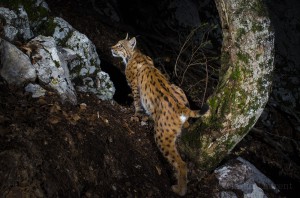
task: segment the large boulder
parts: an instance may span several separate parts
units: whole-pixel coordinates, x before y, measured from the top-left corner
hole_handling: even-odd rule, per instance
[[[11,44],[4,43],[11,46],[9,49],[14,48],[16,52],[12,54],[7,50],[2,52],[2,61],[0,62],[1,74],[5,80],[11,83],[18,83],[18,85],[34,79],[33,73],[36,74],[44,88],[56,91],[61,97],[63,101],[68,100],[74,104],[76,103],[76,94],[73,86],[77,87],[77,90],[91,93],[96,95],[99,99],[106,100],[112,99],[115,92],[115,88],[107,73],[101,71],[100,64],[101,62],[97,53],[95,46],[86,36],[75,29],[67,22],[61,18],[57,17],[52,17],[49,9],[44,0],[18,0],[10,3],[9,8],[0,8],[0,22],[4,24],[2,36],[9,41],[20,41],[26,44],[39,43],[40,46],[36,52],[40,58],[36,61],[30,60],[32,58],[30,52],[26,55]],[[20,56],[22,61],[26,60],[27,66],[16,69],[20,64],[16,64],[10,67],[13,55],[16,61]],[[17,71],[22,70],[24,73],[24,68],[31,68],[29,72],[31,76],[25,75],[21,72],[19,76]],[[21,75],[23,79],[18,79]],[[36,96],[40,94],[32,94]],[[36,89],[29,89],[32,91]]]
[[[69,72],[66,61],[60,57],[59,52],[57,48],[55,40],[51,37],[46,37],[40,35],[29,42],[29,44],[38,46],[36,53],[40,55],[42,58],[34,62],[33,66],[36,70],[39,81],[45,86],[52,90],[56,90],[56,91],[60,96],[63,101],[69,101],[73,104],[77,103],[76,93],[72,83],[69,77]]]
[[[72,81],[76,83],[76,87],[78,91],[87,92],[95,94],[99,99],[105,100],[112,99],[115,92],[115,88],[112,82],[109,77],[110,76],[101,70],[100,65],[101,62],[97,53],[95,45],[89,40],[87,36],[79,32],[75,29],[67,22],[63,18],[56,17],[50,22],[54,28],[50,35],[53,36],[59,46],[63,47],[67,61],[70,70],[70,74]]]
[[[2,18],[4,24],[3,29],[4,38],[10,41],[17,39],[27,40],[33,37],[33,33],[30,28],[28,16],[23,6],[19,6],[17,11],[16,12],[7,8],[0,7],[0,21]]]
[[[33,66],[28,56],[26,55],[14,45],[5,40],[4,40],[0,38],[0,74],[9,84],[13,84],[21,86],[25,83],[34,81],[37,77],[35,68]]]
[[[276,195],[279,191],[275,184],[268,178],[262,173],[253,165],[251,163],[240,157],[230,161],[224,165],[218,168],[214,171],[219,182],[220,188],[215,191],[218,191],[217,196],[222,198],[229,197],[239,197],[232,191],[235,191],[243,193],[243,197],[248,198],[263,197],[267,197],[268,193],[273,193],[271,194]]]

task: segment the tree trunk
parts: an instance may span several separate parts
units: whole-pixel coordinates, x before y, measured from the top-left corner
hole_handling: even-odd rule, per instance
[[[195,161],[199,168],[203,170],[211,170],[216,167],[221,160],[235,147],[250,130],[260,116],[268,100],[271,87],[274,55],[273,56],[274,44],[274,34],[270,27],[270,20],[266,8],[261,0],[215,0],[216,5],[221,19],[223,35],[223,42],[221,60],[221,69],[219,78],[219,84],[213,95],[207,101],[210,107],[209,115],[193,124],[187,132],[182,135],[180,147],[191,159]]]

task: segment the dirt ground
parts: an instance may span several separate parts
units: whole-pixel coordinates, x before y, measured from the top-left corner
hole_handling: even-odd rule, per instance
[[[8,197],[29,197],[33,195],[37,197],[170,197],[177,197],[169,190],[173,181],[171,168],[160,154],[154,142],[151,123],[142,127],[139,123],[130,121],[134,108],[121,106],[116,103],[100,101],[93,96],[78,94],[79,104],[75,107],[69,104],[59,104],[57,95],[50,93],[43,98],[35,99],[17,89],[12,90],[2,85],[0,95],[0,106],[1,110],[0,119],[1,126],[0,153],[0,172],[1,184],[1,192]],[[194,185],[188,193],[199,196],[208,193],[208,189],[202,192],[206,185],[200,186],[194,181]]]
[[[130,118],[134,112],[131,98],[126,95],[131,91],[127,87],[120,84],[127,84],[121,71],[122,67],[119,61],[111,58],[109,47],[124,36],[122,31],[118,31],[113,27],[95,19],[95,13],[78,15],[78,7],[72,6],[72,1],[49,1],[50,10],[54,10],[54,15],[61,16],[77,29],[88,36],[95,43],[104,67],[107,72],[114,72],[118,74],[112,78],[115,83],[118,78],[116,101],[124,101],[119,103],[112,101],[100,101],[94,96],[86,94],[78,93],[78,105],[62,104],[54,93],[48,92],[45,97],[35,99],[21,89],[7,86],[4,82],[0,83],[0,186],[1,196],[12,197],[178,197],[170,191],[171,185],[175,182],[172,169],[162,156],[154,143],[152,122],[148,122],[143,126],[137,122],[132,122]],[[275,112],[278,125],[277,129],[269,134],[263,133],[263,125],[259,122],[226,160],[240,155],[252,163],[272,180],[274,181],[282,192],[279,196],[291,197],[299,185],[300,177],[299,149],[296,141],[300,137],[295,134],[286,117],[280,112],[270,107]],[[190,163],[190,171],[187,197],[211,197],[214,192],[217,182],[212,173],[208,173],[205,178],[197,178],[197,169]],[[107,67],[114,64],[112,68]]]

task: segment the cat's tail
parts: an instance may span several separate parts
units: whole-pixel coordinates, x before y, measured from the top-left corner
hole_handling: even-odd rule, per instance
[[[206,114],[206,112],[207,114],[209,110],[209,106],[208,104],[204,104],[201,109],[202,110],[192,110],[188,108],[186,110],[185,115],[189,117],[196,118],[200,117]]]

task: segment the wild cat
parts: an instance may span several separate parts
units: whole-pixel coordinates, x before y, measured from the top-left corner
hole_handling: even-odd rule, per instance
[[[182,89],[175,85],[170,83],[167,79],[155,66],[151,58],[141,53],[136,47],[136,38],[134,37],[128,40],[128,33],[126,38],[120,41],[115,45],[111,47],[112,54],[113,56],[122,58],[124,63],[126,66],[125,73],[129,86],[131,87],[134,99],[135,112],[135,116],[141,116],[144,111],[154,120],[155,140],[160,150],[175,169],[176,173],[177,184],[172,186],[172,190],[176,193],[182,196],[186,194],[187,188],[187,168],[186,164],[182,159],[177,150],[176,145],[176,139],[181,133],[183,127],[188,127],[187,119],[191,117],[195,118],[200,116],[200,111],[190,110],[188,101]]]

